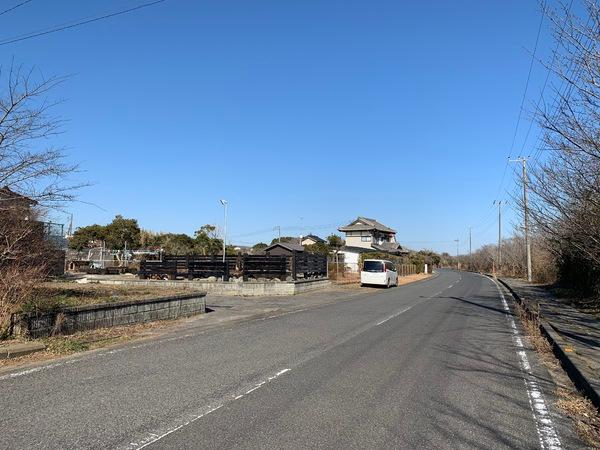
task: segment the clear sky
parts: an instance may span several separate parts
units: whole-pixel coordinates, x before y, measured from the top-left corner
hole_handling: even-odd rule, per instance
[[[506,166],[541,15],[537,0],[469,1],[396,1],[168,0],[155,6],[74,29],[0,47],[0,62],[34,65],[46,75],[72,75],[53,95],[66,101],[55,111],[66,119],[65,132],[52,143],[67,146],[70,157],[85,171],[75,177],[95,183],[80,193],[81,202],[70,206],[76,226],[109,222],[115,214],[136,218],[144,229],[191,233],[205,223],[223,224],[222,197],[229,201],[230,240],[241,245],[270,240],[277,224],[285,235],[313,232],[324,236],[359,215],[370,216],[398,230],[398,240],[409,247],[455,252],[454,238],[461,238],[461,252],[467,251],[468,228],[473,225],[473,247],[496,240],[493,199],[506,199],[514,184],[510,167],[502,189],[500,183]],[[34,0],[0,17],[0,40],[141,4],[148,0],[120,1]],[[525,107],[537,99],[546,71],[535,63]],[[522,150],[529,114],[525,111],[512,156],[531,153],[535,138]],[[548,24],[544,22],[538,46],[538,57],[547,57],[553,46]],[[17,4],[18,0],[1,0],[1,10]]]

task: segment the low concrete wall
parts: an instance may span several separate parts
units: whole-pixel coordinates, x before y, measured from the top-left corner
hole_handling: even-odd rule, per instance
[[[187,288],[205,292],[210,295],[223,296],[288,296],[324,288],[332,283],[327,279],[312,279],[293,282],[284,281],[280,282],[268,281],[263,282],[259,281],[230,281],[224,282],[220,281],[212,282],[207,281],[169,280],[149,280],[129,279],[122,277],[100,276],[93,275],[86,277],[88,281],[104,284],[136,286],[159,286],[166,287]]]
[[[172,319],[206,313],[205,293],[195,293],[154,299],[142,301],[129,301],[64,308],[53,311],[38,314],[34,313],[22,314],[14,317],[13,334],[28,336],[32,338],[46,337],[55,334],[70,334],[79,331],[167,319]]]

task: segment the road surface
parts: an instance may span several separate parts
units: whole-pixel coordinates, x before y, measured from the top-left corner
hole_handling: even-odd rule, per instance
[[[0,419],[0,448],[316,448],[571,448],[579,446],[566,419],[554,409],[549,376],[526,347],[498,287],[488,277],[454,271],[442,271],[436,278],[394,289],[369,290],[344,301],[302,311],[205,330],[200,327],[153,340],[97,352],[0,375],[1,412]]]

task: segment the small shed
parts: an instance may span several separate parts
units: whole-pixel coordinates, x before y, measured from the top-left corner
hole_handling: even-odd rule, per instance
[[[264,249],[264,251],[267,255],[280,256],[292,256],[294,252],[304,252],[304,248],[301,244],[290,242],[277,242]]]

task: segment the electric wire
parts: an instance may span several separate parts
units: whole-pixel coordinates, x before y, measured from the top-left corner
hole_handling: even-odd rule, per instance
[[[26,0],[16,5],[5,10],[0,12],[0,16],[12,11],[34,0]]]
[[[164,2],[167,0],[156,0],[154,1],[142,4],[126,9],[80,21],[73,23],[62,25],[41,31],[31,33],[12,38],[10,38],[0,41],[0,46],[2,46],[30,39],[78,27],[117,16],[126,14]]]

